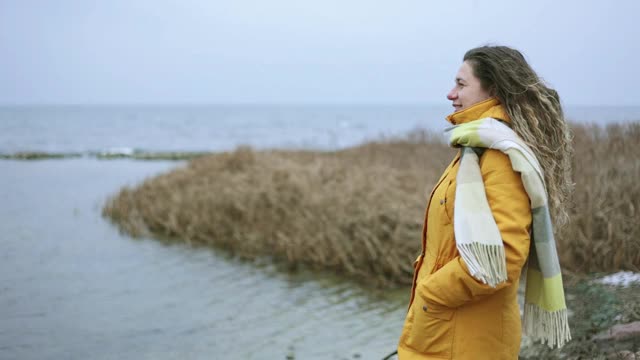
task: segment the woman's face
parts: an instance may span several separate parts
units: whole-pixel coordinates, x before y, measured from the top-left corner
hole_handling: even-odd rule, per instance
[[[447,99],[452,101],[452,104],[456,111],[460,111],[469,107],[476,103],[483,101],[491,97],[490,93],[483,89],[481,86],[480,80],[473,75],[473,70],[470,64],[464,61],[455,77],[455,85],[451,91],[447,94]]]

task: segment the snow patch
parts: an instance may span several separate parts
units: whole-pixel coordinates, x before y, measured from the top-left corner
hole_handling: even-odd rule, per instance
[[[596,281],[603,284],[620,286],[627,287],[632,284],[636,283],[640,284],[640,273],[634,273],[630,271],[620,271],[622,272],[615,273],[604,277]]]

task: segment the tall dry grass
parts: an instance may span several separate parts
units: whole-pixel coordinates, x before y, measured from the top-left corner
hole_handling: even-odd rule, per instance
[[[560,231],[558,242],[561,263],[569,269],[579,273],[604,272],[623,270],[640,271],[640,147],[640,122],[625,124],[614,124],[604,128],[593,125],[587,126],[573,125],[575,153],[573,161],[575,187],[570,223]]]
[[[411,283],[412,260],[419,250],[424,209],[429,191],[456,152],[423,131],[414,131],[405,138],[383,140],[336,152],[284,151],[254,151],[249,148],[194,159],[187,166],[148,180],[136,188],[124,188],[106,204],[103,213],[133,236],[158,236],[225,249],[243,258],[272,257],[284,261],[292,267],[302,264],[316,268],[328,269],[366,280],[374,285]],[[640,270],[640,234],[638,209],[640,200],[640,152],[633,145],[640,143],[640,122],[603,128],[592,126],[574,126],[576,151],[575,166],[576,190],[571,222],[559,232],[559,253],[564,267],[579,272],[607,271],[623,269]]]

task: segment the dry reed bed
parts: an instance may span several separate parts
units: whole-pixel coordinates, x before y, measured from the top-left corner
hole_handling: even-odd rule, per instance
[[[589,126],[573,125],[575,153],[573,164],[575,187],[570,223],[560,231],[558,245],[561,262],[566,268],[579,273],[606,272],[622,270],[640,271],[640,122],[622,124],[614,124],[604,128],[593,125]]]
[[[429,191],[455,152],[424,131],[414,131],[403,139],[382,140],[335,152],[287,151],[254,151],[249,148],[194,159],[186,166],[147,180],[136,188],[124,188],[107,202],[103,214],[119,225],[121,229],[135,236],[153,236],[215,246],[244,258],[272,257],[284,261],[291,267],[302,265],[331,270],[369,281],[372,285],[406,284],[411,281],[412,262],[419,249],[424,208]],[[640,270],[640,234],[638,209],[640,205],[640,153],[635,145],[640,143],[640,122],[601,128],[594,126],[574,126],[576,147],[575,172],[576,191],[571,223],[560,231],[559,252],[564,268],[578,272],[609,271],[623,269]]]

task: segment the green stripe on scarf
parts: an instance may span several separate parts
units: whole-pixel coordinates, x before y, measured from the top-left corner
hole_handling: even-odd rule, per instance
[[[457,177],[456,196],[454,207],[454,231],[457,248],[472,275],[480,281],[493,287],[507,280],[504,245],[487,200],[477,154],[470,148],[486,148],[497,149],[508,155],[514,170],[520,173],[524,187],[529,197],[532,211],[531,245],[526,270],[526,283],[524,317],[523,324],[525,334],[552,347],[556,346],[561,347],[571,339],[560,268],[548,205],[548,199],[542,170],[532,150],[508,126],[490,117],[447,128],[445,132],[451,146],[463,148]]]
[[[527,273],[526,294],[527,292],[529,300],[530,300],[546,311],[551,312],[561,310],[566,308],[564,294],[564,292],[555,292],[548,294],[544,294],[542,285],[545,281],[552,287],[563,287],[561,273],[551,278],[544,279],[541,272],[530,268]]]

